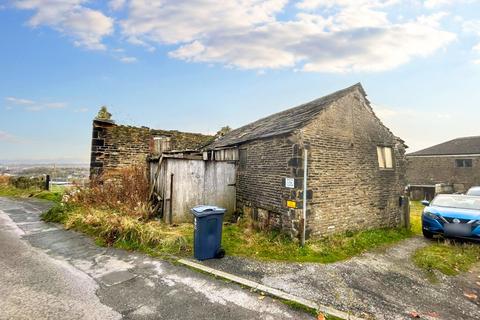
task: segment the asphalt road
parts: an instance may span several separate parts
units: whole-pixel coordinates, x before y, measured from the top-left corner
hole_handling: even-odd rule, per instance
[[[39,217],[40,213],[49,207],[49,203],[32,200],[12,200],[0,197],[0,319],[196,319],[311,319],[309,315],[292,309],[275,300],[244,289],[234,284],[225,282],[197,272],[140,254],[109,248],[99,248],[87,237],[78,233],[64,230],[59,226],[42,222]]]

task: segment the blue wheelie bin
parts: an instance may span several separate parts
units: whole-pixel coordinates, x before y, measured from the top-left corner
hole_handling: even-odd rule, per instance
[[[221,247],[223,217],[226,210],[215,206],[209,206],[203,205],[192,208],[191,211],[194,216],[194,258],[201,261],[203,260],[215,258],[223,258],[225,252]]]

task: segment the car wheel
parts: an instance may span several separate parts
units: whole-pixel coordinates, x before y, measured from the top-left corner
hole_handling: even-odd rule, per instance
[[[434,235],[433,233],[426,230],[422,229],[423,236],[428,239],[432,239]]]

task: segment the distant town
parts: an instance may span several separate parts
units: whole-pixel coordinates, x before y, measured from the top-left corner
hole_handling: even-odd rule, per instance
[[[44,175],[49,175],[51,180],[51,184],[66,185],[84,185],[89,177],[89,164],[53,163],[32,163],[30,164],[26,163],[0,162],[0,175],[9,176],[17,176],[36,177]]]

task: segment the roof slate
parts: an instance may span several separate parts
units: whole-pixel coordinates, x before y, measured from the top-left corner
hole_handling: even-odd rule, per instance
[[[480,154],[480,136],[475,136],[471,137],[467,137],[459,138],[449,141],[415,152],[409,154],[406,156],[424,156],[447,155],[461,155]]]
[[[342,98],[353,91],[358,90],[366,97],[366,93],[360,83],[357,84],[301,105],[266,117],[231,131],[221,138],[206,147],[212,149],[237,145],[248,141],[270,137],[286,134],[304,126],[322,111],[336,101]]]

